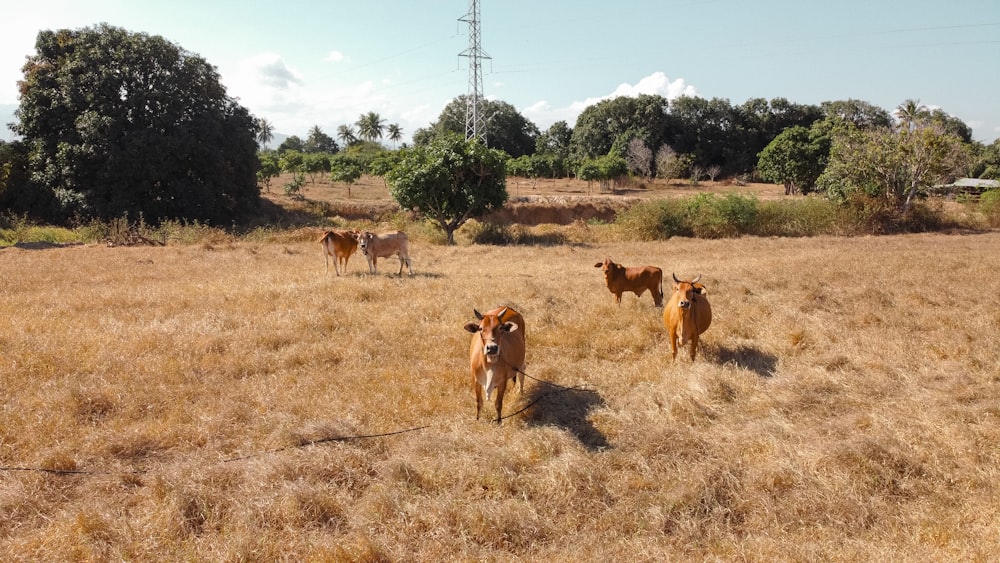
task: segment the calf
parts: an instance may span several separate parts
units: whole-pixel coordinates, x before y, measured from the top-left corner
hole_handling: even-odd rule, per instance
[[[358,244],[357,238],[360,233],[354,229],[349,231],[326,231],[323,236],[319,241],[323,247],[327,273],[329,268],[329,257],[334,257],[335,261],[335,269],[338,276],[340,275],[340,267],[342,262],[345,275],[349,257],[357,250]]]
[[[404,262],[409,270],[409,275],[413,275],[408,249],[408,237],[404,231],[396,231],[377,234],[367,231],[358,234],[358,240],[362,253],[367,257],[370,273],[377,274],[377,258],[397,255],[401,263],[398,275],[402,274]]]
[[[708,329],[711,323],[712,317],[711,307],[706,296],[707,291],[704,285],[700,283],[701,275],[690,281],[680,281],[674,273],[673,278],[675,282],[674,291],[663,313],[663,322],[668,331],[672,352],[673,359],[676,359],[678,346],[683,346],[690,342],[690,357],[692,361],[695,359],[700,335]]]
[[[502,420],[502,405],[508,382],[512,379],[516,382],[520,373],[520,388],[523,393],[525,353],[525,327],[523,317],[516,311],[508,307],[490,310],[485,315],[473,310],[480,323],[469,323],[464,326],[465,330],[473,334],[470,343],[470,367],[476,399],[476,418],[479,420],[484,393],[488,401],[495,390],[496,392],[495,406],[496,412],[496,423],[500,424]]]
[[[653,297],[654,305],[658,307],[663,305],[662,270],[656,266],[633,267],[625,267],[612,261],[609,257],[593,266],[600,269],[604,272],[606,284],[610,292],[616,296],[616,302],[620,305],[622,292],[631,291],[639,297],[648,289]]]

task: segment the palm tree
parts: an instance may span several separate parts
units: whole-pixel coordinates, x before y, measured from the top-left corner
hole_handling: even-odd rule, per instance
[[[900,122],[899,126],[901,130],[911,131],[921,124],[929,114],[928,108],[920,104],[919,100],[907,99],[901,105],[897,107],[895,113]]]
[[[384,121],[377,113],[371,111],[360,116],[356,124],[358,127],[358,133],[361,138],[367,141],[373,142],[383,137]]]
[[[267,145],[271,141],[273,140],[273,126],[266,118],[258,118],[257,123],[259,130],[257,136],[257,140],[262,147]]]
[[[340,125],[337,130],[337,139],[341,141],[345,147],[353,144],[358,141],[354,128],[348,124]]]
[[[396,143],[402,139],[402,130],[398,123],[394,123],[387,126],[387,135],[389,140],[393,142],[393,148],[396,149]]]

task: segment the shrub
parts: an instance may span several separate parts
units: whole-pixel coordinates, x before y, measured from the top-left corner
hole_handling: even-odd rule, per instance
[[[762,202],[758,209],[756,223],[753,227],[753,234],[760,236],[812,236],[835,233],[837,226],[838,209],[836,203],[824,198],[806,197],[787,200]]]
[[[673,236],[690,236],[690,230],[685,227],[683,200],[671,199],[661,199],[637,204],[618,214],[616,224],[625,239],[632,240],[653,240],[668,239]]]
[[[984,192],[980,197],[978,205],[979,210],[985,217],[988,224],[992,227],[1000,227],[1000,189],[994,189]]]

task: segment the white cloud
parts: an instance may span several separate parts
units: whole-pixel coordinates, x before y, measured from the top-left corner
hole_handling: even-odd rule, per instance
[[[686,84],[682,77],[671,81],[663,72],[659,71],[641,79],[634,85],[622,83],[610,94],[574,102],[568,106],[560,108],[553,108],[547,101],[543,100],[535,103],[522,110],[522,114],[533,122],[542,130],[547,129],[551,124],[561,120],[565,121],[572,126],[584,109],[601,101],[622,96],[637,97],[642,94],[655,95],[660,95],[669,100],[675,99],[682,96],[697,96],[697,92],[694,86]]]
[[[248,78],[258,85],[277,90],[286,90],[304,83],[301,74],[289,67],[281,57],[274,53],[261,53],[241,62],[240,66],[241,74]]]
[[[335,62],[333,63],[340,62],[346,60],[346,56],[342,52],[334,50],[329,53],[324,59],[324,61],[329,62]]]

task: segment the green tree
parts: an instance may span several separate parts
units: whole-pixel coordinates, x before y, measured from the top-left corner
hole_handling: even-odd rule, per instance
[[[281,142],[277,148],[278,154],[290,151],[303,152],[305,144],[299,136],[291,135]]]
[[[42,31],[38,34],[34,51],[23,67],[24,79],[19,82],[20,103],[13,128],[29,146],[31,189],[46,193],[56,202],[58,219],[96,217],[184,218],[225,223],[255,210],[260,196],[256,184],[258,124],[248,111],[227,95],[215,68],[201,58],[158,36],[148,36],[103,24],[77,30]]]
[[[895,109],[895,114],[898,120],[898,125],[901,130],[912,131],[927,121],[930,115],[928,108],[920,104],[919,100],[907,99]]]
[[[487,147],[502,150],[512,157],[516,157],[533,153],[535,149],[535,140],[539,133],[537,127],[529,120],[525,118],[510,104],[502,101],[482,100],[480,110],[487,117],[484,131]],[[455,134],[465,136],[465,118],[468,96],[463,95],[454,99],[442,111],[437,121],[428,128],[415,131],[413,140],[415,144],[428,144],[438,136]]]
[[[339,154],[330,159],[330,179],[334,182],[341,182],[346,184],[348,189],[348,198],[352,197],[351,190],[351,186],[362,176],[364,169],[360,162],[353,158],[345,154]]]
[[[270,121],[264,118],[258,118],[257,123],[258,127],[257,140],[261,147],[264,147],[273,140],[273,126]]]
[[[331,155],[324,152],[313,152],[303,154],[302,170],[309,176],[311,185],[315,186],[317,176],[324,173],[330,172],[331,168]]]
[[[272,151],[266,151],[259,154],[260,167],[256,174],[258,184],[263,184],[267,192],[270,193],[271,181],[280,175],[281,167],[278,155]]]
[[[666,142],[671,131],[668,113],[668,101],[660,95],[641,95],[637,97],[623,96],[599,102],[586,108],[580,115],[572,131],[571,144],[573,154],[578,158],[597,158],[609,153],[617,141],[620,149],[624,150],[630,140],[635,137],[639,138],[649,147],[660,146]]]
[[[389,140],[393,142],[393,148],[395,148],[397,143],[401,140],[403,136],[402,129],[397,123],[394,123],[387,126],[387,136]]]
[[[371,111],[361,115],[356,123],[358,130],[358,134],[361,139],[372,142],[382,139],[385,127],[383,118],[375,112]]]
[[[390,193],[403,209],[417,210],[429,218],[446,233],[449,244],[454,244],[454,232],[472,218],[478,217],[503,205],[507,200],[505,164],[506,155],[501,151],[490,149],[477,140],[466,140],[458,135],[440,136],[429,144],[408,149],[394,169],[387,174]]]
[[[307,153],[325,153],[334,154],[338,152],[339,148],[335,140],[324,132],[318,125],[314,125],[311,129],[303,147],[303,151]]]
[[[799,126],[787,128],[759,153],[758,172],[764,180],[784,184],[786,195],[799,192],[807,193],[813,191],[817,179],[825,168],[830,153],[830,139],[819,128],[809,129]]]
[[[866,130],[850,127],[837,133],[833,138],[829,164],[817,183],[833,195],[844,199],[854,192],[883,200],[887,205],[906,216],[915,198],[935,184],[948,181],[967,165],[971,156],[967,145],[959,138],[938,127],[922,127],[912,131],[906,130],[895,132],[886,128]]]
[[[349,124],[339,125],[337,132],[337,139],[346,147],[350,146],[358,141],[358,138],[353,127]]]
[[[826,118],[836,118],[842,121],[849,122],[861,129],[879,129],[890,128],[893,123],[891,115],[885,110],[868,102],[852,99],[847,100],[829,101],[820,104]]]

